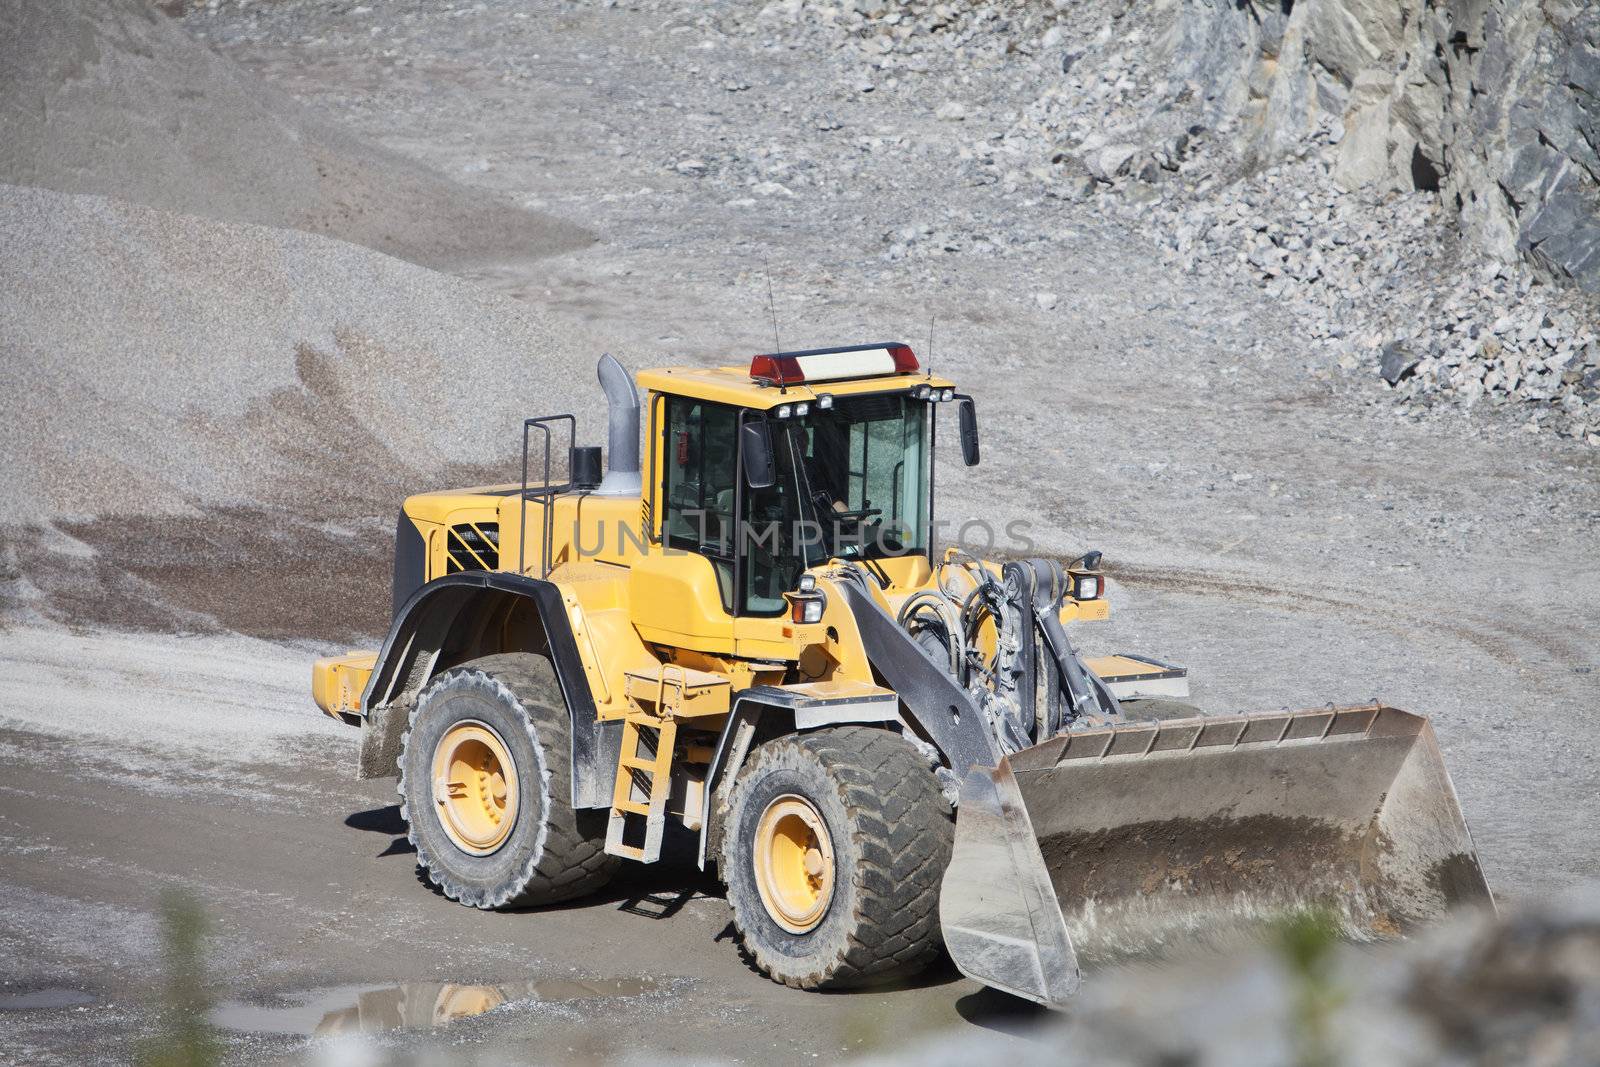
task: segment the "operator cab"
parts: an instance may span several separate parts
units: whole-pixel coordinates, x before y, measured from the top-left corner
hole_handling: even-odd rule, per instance
[[[946,402],[961,402],[964,454],[976,461],[976,430],[969,397],[957,397],[953,383],[923,371],[908,345],[892,343],[756,356],[749,367],[642,371],[639,384],[650,390],[657,449],[655,514],[660,515],[659,537],[666,547],[700,554],[713,564],[725,612],[737,616],[775,616],[788,609],[784,593],[796,589],[802,572],[835,558],[873,561],[931,553],[933,454],[938,409]]]

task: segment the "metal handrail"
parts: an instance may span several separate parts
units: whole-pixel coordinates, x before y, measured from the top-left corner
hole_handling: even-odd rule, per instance
[[[525,546],[526,540],[526,514],[528,501],[533,498],[541,503],[541,580],[548,577],[553,547],[554,519],[553,497],[571,490],[570,469],[567,482],[551,485],[551,451],[553,440],[551,423],[566,422],[568,429],[568,456],[575,444],[576,420],[574,414],[564,413],[525,419],[523,424],[518,559],[518,574],[526,574]],[[530,432],[536,428],[543,434],[543,481],[539,487],[530,489],[529,481]]]

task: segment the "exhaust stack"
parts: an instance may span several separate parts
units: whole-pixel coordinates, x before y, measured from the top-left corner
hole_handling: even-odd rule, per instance
[[[597,376],[608,401],[608,424],[607,471],[596,491],[597,495],[638,496],[641,490],[640,443],[640,409],[638,395],[632,378],[618,360],[608,353],[602,356],[597,365]]]

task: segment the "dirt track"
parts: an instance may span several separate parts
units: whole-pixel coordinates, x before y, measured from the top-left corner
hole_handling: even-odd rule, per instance
[[[931,976],[928,989],[850,998],[799,998],[749,971],[739,959],[716,887],[686,867],[618,881],[597,901],[530,914],[491,915],[462,909],[418,882],[390,784],[350,782],[354,732],[305,713],[303,654],[243,638],[137,638],[11,633],[0,689],[7,724],[0,737],[6,772],[0,794],[0,842],[7,854],[0,917],[5,962],[0,979],[17,988],[66,985],[92,991],[102,1002],[70,1015],[6,1015],[0,1058],[67,1063],[121,1059],[148,1024],[157,940],[150,902],[161,886],[182,883],[200,896],[217,923],[213,962],[226,997],[340,986],[436,981],[497,982],[652,977],[660,987],[622,1004],[604,998],[522,1006],[458,1025],[521,1056],[571,1048],[597,1057],[622,1055],[633,1047],[626,1033],[593,1024],[624,1009],[641,1026],[667,1023],[650,1036],[661,1049],[699,1060],[726,1051],[734,1033],[745,1053],[789,1060],[878,1043],[900,1030],[903,1009],[928,1026],[960,1024],[963,1012],[991,1012],[994,998],[946,974]],[[234,1053],[254,1061],[292,1053],[303,1038],[234,1035]],[[686,1007],[703,1023],[692,1028],[670,1023]]]
[[[1334,378],[1300,358],[1294,326],[1256,293],[1166,273],[1143,245],[1081,204],[1011,204],[1000,190],[955,183],[954,144],[982,139],[933,120],[937,98],[854,93],[848,59],[763,50],[761,37],[714,34],[688,17],[614,10],[477,8],[455,18],[419,2],[387,6],[382,58],[361,18],[321,5],[285,3],[187,20],[264,78],[378,143],[601,234],[600,245],[530,267],[481,263],[465,273],[599,338],[631,366],[734,358],[770,346],[762,271],[770,261],[785,347],[901,336],[921,346],[936,310],[936,365],[978,395],[986,464],[969,474],[947,460],[939,478],[941,516],[1027,520],[1040,552],[1103,548],[1113,575],[1111,624],[1074,635],[1091,652],[1138,649],[1191,666],[1198,703],[1220,710],[1382,699],[1433,716],[1493,889],[1504,897],[1535,897],[1600,876],[1600,785],[1592,720],[1600,673],[1593,628],[1600,609],[1600,459],[1593,450],[1517,435],[1495,422],[1411,424],[1370,401],[1377,386]],[[1015,1006],[943,971],[913,989],[851,996],[803,996],[760,979],[740,962],[715,885],[680,867],[621,885],[599,901],[522,916],[470,913],[418,884],[393,807],[392,784],[350,782],[354,733],[316,715],[305,689],[310,656],[371,618],[367,607],[308,606],[290,553],[264,561],[223,553],[211,582],[90,518],[73,535],[138,580],[127,595],[158,606],[147,619],[96,617],[95,587],[73,586],[84,610],[19,616],[0,644],[0,975],[16,989],[67,983],[101,998],[82,1011],[6,1015],[0,1057],[51,1063],[122,1057],[151,1024],[155,895],[169,884],[195,889],[216,921],[221,996],[248,997],[346,984],[652,976],[661,988],[634,998],[525,1003],[450,1027],[445,1038],[537,1057],[628,1053],[635,1029],[680,1055],[785,1062],[901,1043],[927,1030],[1012,1030]],[[906,265],[880,259],[884,231],[961,212],[1031,231],[1038,239]],[[710,152],[752,158],[779,145],[816,180],[767,196],[683,175],[674,162]],[[381,567],[371,546],[384,510],[325,516],[342,526],[317,558],[344,596]],[[505,352],[489,393],[520,382],[538,409],[538,369]],[[239,1059],[296,1055],[303,1039],[231,1036]],[[322,500],[308,493],[296,521],[317,522]],[[728,71],[753,84],[735,93],[721,87]],[[430,1037],[382,1037],[408,1049]],[[600,439],[594,403],[584,433]],[[1061,294],[1046,311],[1032,293]]]

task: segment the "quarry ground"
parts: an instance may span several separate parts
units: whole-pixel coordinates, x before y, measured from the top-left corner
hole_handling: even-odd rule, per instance
[[[766,271],[785,348],[902,338],[923,349],[934,316],[934,365],[977,395],[986,461],[971,472],[941,456],[940,516],[1026,522],[1038,553],[1107,552],[1113,620],[1073,635],[1087,652],[1141,651],[1190,666],[1196,703],[1215,711],[1381,700],[1432,716],[1491,886],[1504,901],[1535,900],[1600,878],[1600,772],[1593,724],[1600,673],[1600,450],[1520,433],[1490,413],[1418,424],[1396,416],[1372,380],[1340,377],[1305,359],[1294,322],[1256,290],[1170,272],[1140,239],[1081,203],[1023,199],[957,180],[960,148],[983,145],[982,114],[954,124],[933,117],[954,86],[909,83],[862,92],[854,57],[807,54],[697,24],[691,10],[398,3],[366,8],[285,1],[188,16],[185,27],[328,118],[443,171],[597,232],[599,244],[527,267],[486,263],[462,273],[579,327],[631,366],[731,360],[771,347]],[[55,985],[89,991],[98,1001],[69,1012],[3,1016],[0,1061],[73,1062],[123,1059],[153,1024],[158,890],[190,888],[217,924],[212,962],[224,1000],[348,985],[653,978],[654,992],[520,1003],[435,1033],[404,1031],[375,1038],[398,1052],[500,1048],[530,1059],[625,1055],[647,1046],[691,1058],[799,1062],[978,1029],[1026,1059],[1033,1015],[944,969],[905,989],[841,996],[802,995],[763,980],[740,961],[718,885],[684,865],[624,880],[597,900],[528,914],[484,914],[457,907],[417,881],[388,783],[351,781],[356,732],[318,716],[307,694],[310,657],[330,647],[318,618],[285,636],[293,603],[235,633],[178,636],[87,626],[13,625],[0,645],[0,996]],[[952,250],[889,263],[884,236],[912,226],[948,234]],[[302,1056],[303,1037],[228,1034],[230,1056],[253,1061]],[[245,564],[216,575],[211,598],[270,599],[274,583]],[[495,391],[520,390],[530,414],[541,413],[539,370],[507,352]],[[348,549],[380,603],[388,592],[370,549]],[[961,91],[991,98],[1005,89],[976,70]],[[776,155],[789,162],[777,178],[735,165]],[[600,440],[596,403],[583,432]]]

